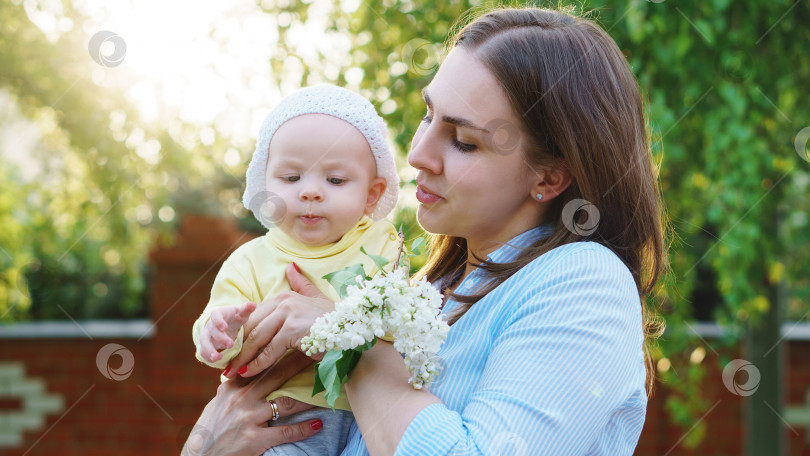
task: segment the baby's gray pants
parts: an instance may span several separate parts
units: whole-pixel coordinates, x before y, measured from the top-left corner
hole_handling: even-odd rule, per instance
[[[338,456],[346,445],[350,428],[354,417],[351,412],[338,409],[334,412],[328,408],[315,407],[271,422],[273,426],[285,425],[318,419],[323,421],[323,428],[316,434],[306,439],[296,442],[283,444],[272,448],[266,451],[262,456]]]

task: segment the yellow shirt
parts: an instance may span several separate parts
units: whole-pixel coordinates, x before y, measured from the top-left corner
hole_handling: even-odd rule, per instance
[[[266,235],[248,242],[240,247],[226,259],[214,282],[209,303],[193,326],[193,340],[199,350],[201,333],[213,310],[217,307],[239,305],[249,301],[259,305],[266,300],[291,289],[286,278],[285,269],[289,263],[295,262],[303,274],[331,299],[337,302],[340,298],[330,284],[322,276],[360,262],[369,276],[375,276],[379,271],[372,259],[360,251],[361,246],[367,253],[385,257],[392,262],[396,259],[399,247],[397,232],[392,224],[386,220],[374,221],[365,214],[355,227],[347,233],[337,242],[315,247],[305,245],[293,239],[277,228],[270,229]],[[313,397],[312,393],[314,382],[315,368],[311,366],[298,374],[268,396],[267,400],[285,396],[316,406],[328,407],[322,392]],[[207,362],[197,354],[197,360],[216,368],[223,369],[241,351],[244,335],[241,327],[232,347],[221,351],[222,358],[214,363]],[[335,404],[336,409],[350,410],[344,390]],[[223,382],[227,377],[221,376]]]

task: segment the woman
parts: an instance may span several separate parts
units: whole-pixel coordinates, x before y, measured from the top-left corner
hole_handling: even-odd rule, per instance
[[[401,358],[389,343],[380,342],[363,355],[345,388],[357,421],[343,454],[582,454],[632,454],[641,431],[653,373],[644,346],[658,328],[646,319],[643,301],[666,266],[661,207],[639,88],[619,48],[603,30],[589,21],[547,9],[496,10],[467,25],[454,39],[452,49],[424,93],[428,112],[414,136],[408,162],[418,170],[419,224],[433,235],[428,263],[418,274],[441,286],[447,298],[443,310],[453,325],[440,354],[445,368],[429,390],[412,390]],[[295,427],[264,427],[272,412],[260,398],[310,361],[298,352],[249,385],[245,379],[224,383],[197,424],[220,434],[207,436],[216,453],[260,453],[265,447],[310,436],[322,424],[305,422]],[[252,315],[242,355],[232,362],[229,377],[251,377],[264,371],[305,336],[315,318],[331,303],[290,266],[287,273],[294,292],[277,297]],[[282,416],[304,408],[290,400],[279,404]]]

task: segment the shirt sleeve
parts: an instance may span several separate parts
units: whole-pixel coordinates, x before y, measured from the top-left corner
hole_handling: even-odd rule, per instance
[[[199,355],[199,349],[201,342],[201,334],[213,311],[218,307],[240,305],[251,300],[249,287],[229,257],[223,264],[214,281],[209,302],[203,312],[193,325],[193,339],[197,352],[195,356],[200,362],[219,369],[224,369],[227,365],[241,350],[245,328],[240,328],[232,347],[221,351],[222,358],[215,362],[208,362]]]
[[[631,393],[639,389],[639,368],[643,369],[643,339],[640,300],[632,275],[620,260],[608,250],[592,247],[572,251],[540,266],[538,259],[513,276],[516,281],[501,299],[514,299],[516,304],[502,309],[515,309],[494,327],[491,353],[484,365],[482,376],[467,405],[460,413],[441,403],[430,405],[421,411],[408,426],[398,446],[396,455],[500,454],[563,455],[584,454],[594,445],[613,413]],[[610,454],[633,454],[638,435]]]

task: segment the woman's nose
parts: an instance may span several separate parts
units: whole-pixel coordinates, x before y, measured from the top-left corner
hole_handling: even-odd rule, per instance
[[[440,144],[435,134],[431,131],[429,126],[422,124],[414,135],[411,145],[411,149],[407,158],[409,164],[416,169],[427,171],[433,174],[441,174],[442,170],[442,165]]]

